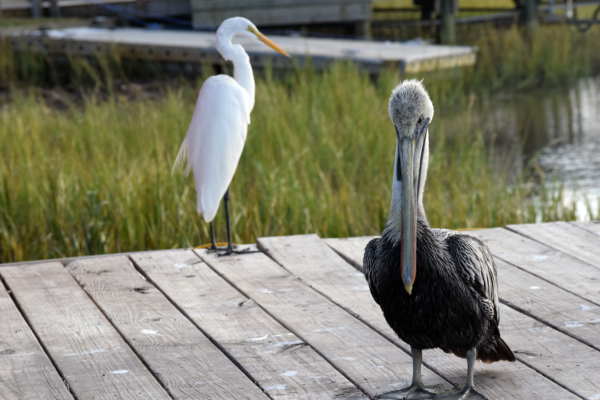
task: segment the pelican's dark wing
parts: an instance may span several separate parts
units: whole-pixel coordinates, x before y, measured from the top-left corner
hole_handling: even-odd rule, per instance
[[[363,266],[366,279],[368,283],[371,294],[375,301],[379,304],[376,283],[377,275],[376,273],[377,257],[379,238],[375,238],[367,244],[363,258]]]
[[[479,240],[471,236],[458,233],[448,234],[445,240],[448,250],[453,257],[460,275],[465,282],[477,295],[482,308],[485,314],[498,325],[500,320],[499,317],[499,306],[497,282],[497,270],[491,254],[486,245]]]
[[[477,349],[477,359],[485,363],[491,363],[503,360],[514,362],[515,357],[511,349],[500,336],[499,327],[500,318],[499,309],[497,277],[497,270],[492,256],[487,246],[479,240],[470,236],[458,233],[452,233],[447,235],[445,242],[450,253],[453,257],[459,274],[477,298],[482,310],[491,322],[487,336]]]

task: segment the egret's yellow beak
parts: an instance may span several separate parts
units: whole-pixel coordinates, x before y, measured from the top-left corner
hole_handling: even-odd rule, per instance
[[[249,25],[248,30],[249,31],[256,35],[259,40],[276,51],[288,57],[290,57],[286,52],[260,32],[254,27]]]

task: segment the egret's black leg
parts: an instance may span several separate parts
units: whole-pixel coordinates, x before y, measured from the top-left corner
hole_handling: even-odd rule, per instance
[[[210,250],[212,251],[216,251],[217,249],[217,247],[215,239],[214,230],[213,221],[210,222],[211,238],[211,246]]]
[[[422,354],[422,350],[413,348],[411,346],[411,350],[413,361],[413,377],[411,386],[392,392],[387,393],[377,396],[378,399],[430,399],[436,397],[436,391],[441,388],[439,386],[427,387],[423,384],[421,374]],[[426,390],[427,388],[432,389],[433,391]]]
[[[230,200],[229,191],[229,187],[224,196],[224,200],[226,216],[227,230],[227,238],[228,244],[226,249],[220,248],[218,249],[223,252],[218,255],[221,256],[226,256],[230,255],[234,253],[239,254],[243,254],[259,252],[259,250],[252,250],[249,248],[245,248],[241,250],[234,250],[231,238],[230,220],[229,207],[229,198]]]
[[[453,391],[449,393],[440,395],[435,398],[442,398],[448,400],[488,400],[485,396],[474,389],[473,385],[473,381],[474,367],[477,355],[477,351],[475,347],[467,351],[467,360],[468,364],[467,381],[465,386],[462,390],[458,391]]]
[[[228,243],[225,255],[229,255],[233,253],[233,250],[231,238],[230,224],[229,205],[229,188],[228,188],[224,196],[224,201],[226,214],[227,232],[227,239]]]

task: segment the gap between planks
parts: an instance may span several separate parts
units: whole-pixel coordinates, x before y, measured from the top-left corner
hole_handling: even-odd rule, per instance
[[[560,221],[554,222],[535,224],[507,225],[507,229],[529,238],[571,256],[600,269],[600,259],[599,255],[600,243],[600,236],[572,224]]]
[[[600,307],[600,269],[551,247],[512,231],[502,228],[493,228],[469,233],[471,235],[485,242],[495,257],[504,261],[557,287],[594,304]],[[568,270],[564,267],[568,265]]]
[[[14,398],[26,398],[30,399],[45,397],[48,393],[56,399],[73,400],[73,395],[63,377],[47,351],[33,330],[12,294],[0,276],[0,313],[4,322],[0,325],[0,343],[2,347],[0,354],[0,393],[6,394],[10,393],[14,394]]]

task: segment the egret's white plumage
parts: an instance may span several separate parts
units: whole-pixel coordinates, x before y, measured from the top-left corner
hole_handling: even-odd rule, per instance
[[[225,59],[234,63],[234,79],[226,75],[219,75],[208,78],[201,88],[190,125],[176,160],[174,168],[187,162],[186,175],[193,169],[195,186],[197,193],[197,209],[206,222],[211,222],[216,215],[220,202],[228,188],[235,172],[245,143],[250,116],[255,101],[255,87],[253,74],[249,58],[241,45],[233,45],[230,40],[238,34],[256,38],[278,51],[286,55],[281,49],[261,34],[253,24],[245,18],[235,17],[224,21],[217,31],[216,48]]]
[[[213,220],[218,210],[219,204],[233,177],[245,143],[251,110],[247,92],[229,76],[220,75],[209,78],[202,87],[188,131],[183,143],[176,163],[181,163],[187,157],[186,176],[193,167],[195,185],[197,193],[197,210],[203,217],[205,221],[209,222]]]

